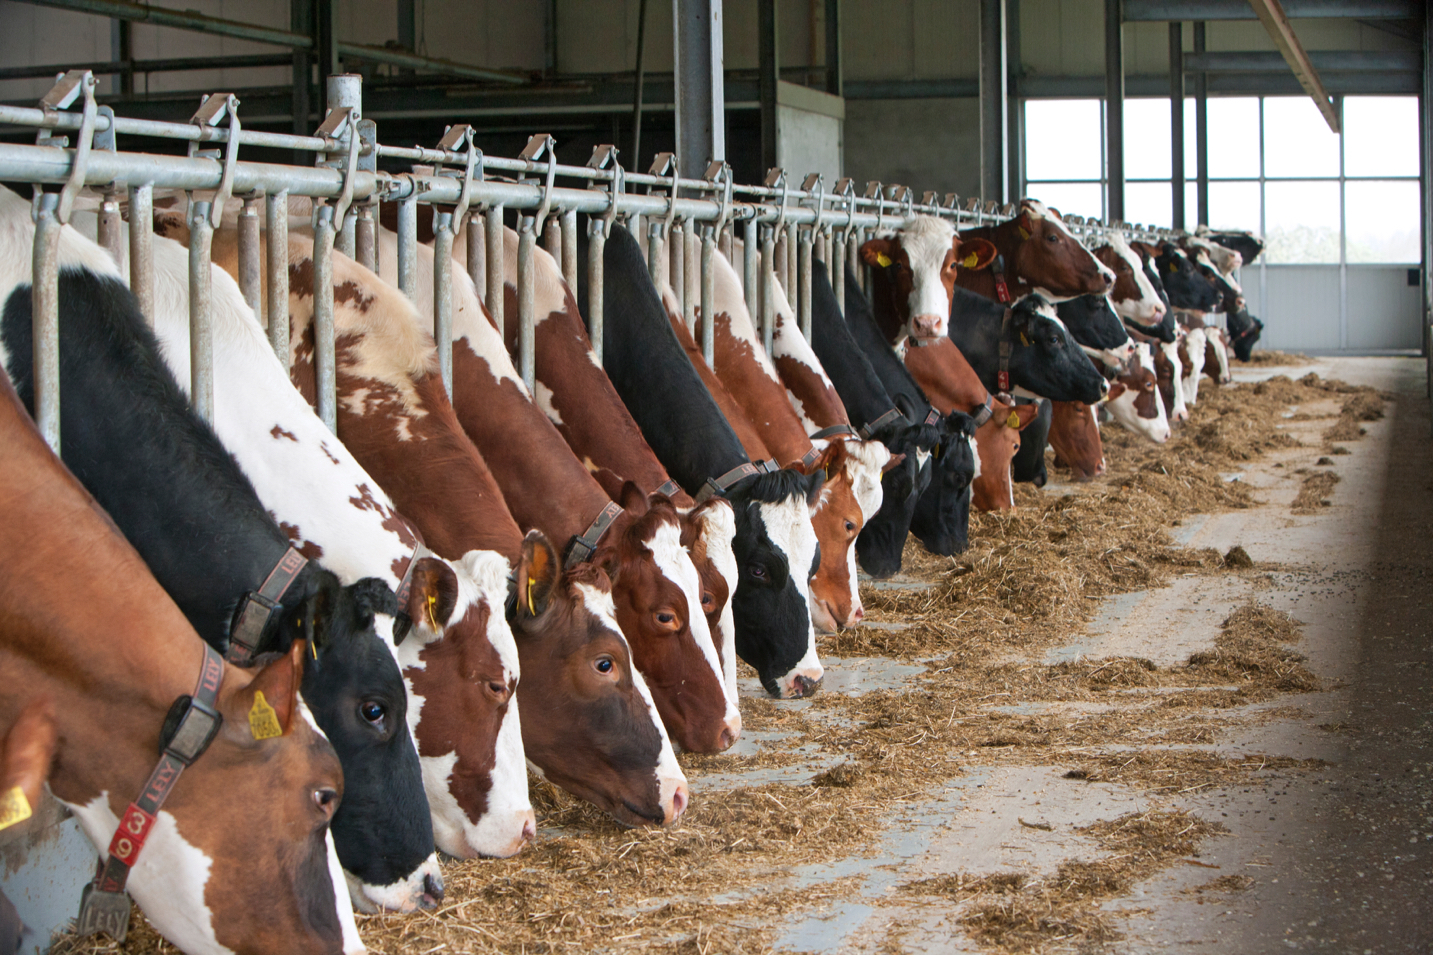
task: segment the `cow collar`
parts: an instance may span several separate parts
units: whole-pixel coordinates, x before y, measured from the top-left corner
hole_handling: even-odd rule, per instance
[[[1003,254],[997,253],[990,266],[994,277],[998,302],[1008,304],[1013,300],[1005,278],[1004,259]]]
[[[246,592],[240,599],[231,624],[229,646],[225,655],[229,662],[241,667],[249,667],[253,665],[270,624],[282,609],[280,601],[309,561],[294,548],[289,547],[257,591]]]
[[[973,416],[974,423],[974,427],[978,429],[990,420],[993,415],[994,396],[987,392],[987,395],[983,403]]]
[[[602,538],[615,520],[623,511],[622,506],[615,502],[608,502],[584,533],[573,540],[564,563],[565,569],[570,569],[588,560],[595,553]]]
[[[837,424],[820,430],[810,436],[810,440],[815,441],[839,435],[857,437],[857,432],[848,425],[844,424]],[[800,463],[804,469],[811,467],[819,457],[824,449],[814,445],[800,458]]]
[[[707,479],[695,499],[698,504],[722,493],[741,480],[747,477],[778,471],[781,467],[773,460],[755,463],[745,462],[717,477]]]
[[[1009,363],[1013,348],[1013,344],[1009,338],[1012,321],[1012,309],[1008,307],[1004,310],[998,346],[999,352],[999,369],[997,373],[997,388],[1002,393],[1010,391]]]
[[[125,940],[130,914],[130,901],[126,893],[127,878],[154,827],[159,811],[184,770],[205,752],[222,725],[222,716],[217,709],[217,699],[224,675],[224,658],[206,643],[201,671],[193,696],[179,696],[170,709],[160,736],[163,747],[159,761],[135,801],[131,802],[121,818],[95,880],[84,887],[76,931],[82,937],[104,931],[121,944]]]
[[[932,407],[924,420],[923,425],[932,426],[938,423],[941,419],[941,415],[939,411],[933,407]]]
[[[654,493],[666,496],[670,498],[681,492],[681,487],[673,479],[669,479],[658,487]]]
[[[892,408],[875,419],[862,426],[857,433],[862,439],[869,440],[873,434],[887,424],[903,417],[903,413],[897,408]]]

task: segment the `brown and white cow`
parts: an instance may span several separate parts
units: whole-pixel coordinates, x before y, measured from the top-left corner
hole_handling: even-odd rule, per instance
[[[1075,481],[1088,481],[1105,472],[1106,468],[1097,419],[1097,406],[1078,402],[1052,402],[1052,419],[1046,442],[1056,451],[1055,466],[1069,468]]]
[[[1140,256],[1119,233],[1109,233],[1106,238],[1107,244],[1094,250],[1095,257],[1113,272],[1115,278],[1109,296],[1113,308],[1120,317],[1144,326],[1158,326],[1166,311],[1166,307],[1146,273]]]
[[[1105,406],[1112,418],[1127,429],[1156,443],[1164,443],[1170,438],[1171,430],[1163,398],[1159,391],[1156,367],[1149,342],[1141,342],[1136,345],[1136,356],[1122,368],[1111,387]]]
[[[128,542],[47,447],[6,378],[0,385],[0,496],[7,517],[0,525],[0,679],[10,691],[0,695],[0,726],[14,727],[25,705],[39,695],[49,696],[62,744],[49,764],[49,790],[72,810],[97,851],[106,853],[131,800],[136,800],[158,761],[163,726],[176,699],[193,693],[207,662],[204,645]],[[252,674],[221,662],[216,707],[224,719],[212,743],[174,784],[129,875],[127,889],[161,935],[182,950],[203,955],[248,951],[322,955],[363,952],[328,827],[343,795],[342,773],[333,750],[316,730],[298,696],[305,643],[297,640],[291,651]],[[260,691],[276,715],[280,736],[255,740],[248,717]]]
[[[988,268],[980,264],[959,270],[955,278],[960,287],[1008,304],[1033,291],[1038,292],[1049,301],[1057,302],[1080,295],[1109,293],[1115,281],[1115,275],[1069,232],[1058,213],[1037,200],[1024,199],[1017,217],[997,225],[960,231],[959,237],[962,243],[982,238],[992,244],[998,257]]]
[[[860,254],[864,262],[872,267],[874,279],[871,295],[878,320],[884,315],[894,316],[897,328],[892,341],[899,347],[908,336],[924,342],[946,335],[953,293],[960,271],[970,272],[989,266],[995,257],[996,248],[983,237],[966,238],[965,234],[957,235],[948,221],[931,216],[912,216],[896,233],[876,237],[862,244]]]

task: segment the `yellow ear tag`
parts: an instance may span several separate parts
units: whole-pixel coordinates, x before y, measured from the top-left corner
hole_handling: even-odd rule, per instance
[[[971,253],[961,264],[968,269],[975,269],[978,263],[978,255],[975,253]]]
[[[536,616],[534,601],[534,586],[537,578],[529,577],[527,589],[527,607],[531,616]]]
[[[1023,331],[1020,335],[1021,341],[1023,346],[1028,347],[1031,345],[1031,341]]]
[[[22,789],[17,785],[0,795],[0,831],[31,818],[33,813],[28,801]]]
[[[883,253],[877,253],[877,263],[881,268],[889,267],[892,263],[891,259]]]
[[[1171,262],[1168,270],[1172,273],[1176,273],[1179,271],[1177,263]]]
[[[265,699],[262,691],[256,691],[254,701],[248,716],[252,736],[256,740],[265,740],[282,736],[283,732],[275,710]]]
[[[1006,421],[1007,428],[1018,430],[1020,422],[1018,413],[1012,409]]]
[[[1030,232],[1023,227],[1019,227],[1018,232],[1022,240],[1028,240],[1031,236]]]
[[[435,633],[439,631],[435,616],[435,609],[436,597],[431,594],[427,596],[427,612],[430,629]]]

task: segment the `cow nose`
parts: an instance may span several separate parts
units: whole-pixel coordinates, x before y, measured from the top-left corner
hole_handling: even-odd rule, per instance
[[[670,813],[664,820],[664,825],[669,825],[676,822],[686,809],[689,799],[687,784],[683,781],[677,785],[673,792],[672,797]]]
[[[534,842],[536,837],[535,822],[535,818],[532,811],[528,810],[522,827],[521,840],[523,844],[530,844]]]
[[[1101,376],[1100,381],[1100,392],[1102,397],[1108,394],[1109,390],[1109,382]]]
[[[792,697],[802,698],[814,695],[820,687],[821,679],[814,680],[804,675],[797,674],[792,681]]]
[[[444,887],[441,875],[431,873],[424,876],[424,891],[419,901],[419,908],[426,910],[436,909],[444,896]]]
[[[864,615],[863,607],[858,603],[852,610],[849,626],[853,626],[858,623],[863,619]]]
[[[923,314],[915,317],[912,323],[915,337],[924,340],[938,337],[941,325],[941,315]]]

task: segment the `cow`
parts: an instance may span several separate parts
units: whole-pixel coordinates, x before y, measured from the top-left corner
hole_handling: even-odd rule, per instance
[[[452,855],[511,855],[532,839],[535,824],[527,792],[517,713],[487,692],[488,680],[474,681],[450,666],[426,667],[425,659],[461,646],[475,649],[489,642],[502,667],[484,675],[504,684],[518,677],[518,653],[502,631],[493,632],[482,624],[482,606],[501,607],[506,597],[505,582],[474,573],[486,561],[480,553],[462,562],[419,554],[416,530],[397,512],[391,499],[317,416],[290,380],[227,269],[236,268],[234,235],[226,228],[214,236],[215,267],[211,279],[215,390],[214,427],[294,546],[347,581],[376,575],[400,593],[409,570],[443,563],[442,577],[461,595],[449,619],[441,622],[428,612],[430,592],[410,587],[407,600],[400,601],[405,619],[419,621],[401,641],[403,623],[380,616],[380,632],[402,671],[425,667],[430,693],[442,692],[454,702],[486,712],[486,718],[458,728],[437,718],[408,679],[407,718],[423,764],[434,758],[457,759],[475,772],[461,802],[450,788],[451,777],[429,771],[423,773],[436,843]],[[190,386],[187,251],[177,242],[157,234],[154,243],[156,301],[155,329],[172,373],[184,389]],[[364,911],[386,905],[386,895],[354,878],[349,884]],[[157,214],[155,229],[189,239],[182,222]],[[433,757],[434,745],[448,747]],[[491,785],[480,793],[484,775]]]
[[[1148,344],[1151,350],[1158,389],[1172,425],[1188,420],[1189,414],[1183,395],[1183,367],[1179,357],[1179,345],[1182,341],[1182,337],[1172,345],[1131,330],[1131,335],[1137,343]],[[1180,336],[1185,331],[1181,327]]]
[[[1053,402],[1052,407],[1052,418],[1048,436],[1048,444],[1055,449],[1055,466],[1069,468],[1073,481],[1088,481],[1104,473],[1106,469],[1098,425],[1097,406],[1078,402]]]
[[[1215,310],[1220,302],[1221,295],[1199,272],[1192,257],[1172,243],[1166,242],[1159,246],[1153,257],[1172,310],[1205,312]]]
[[[1114,285],[1115,275],[1071,234],[1056,211],[1033,199],[1023,199],[1018,216],[996,225],[960,231],[961,244],[981,239],[991,243],[995,253],[988,258],[982,253],[970,267],[960,269],[954,280],[961,287],[1002,303],[1010,303],[1032,292],[1039,292],[1047,301],[1056,302],[1079,295],[1108,293]]]
[[[1232,383],[1232,375],[1229,368],[1229,337],[1224,329],[1214,326],[1206,329],[1206,349],[1204,367],[1215,384],[1220,385]]]
[[[1166,443],[1172,433],[1164,402],[1158,388],[1158,378],[1150,343],[1137,343],[1135,357],[1119,371],[1104,405],[1111,417],[1127,429],[1156,443]]]
[[[1127,328],[1133,332],[1152,337],[1163,343],[1172,344],[1176,337],[1176,323],[1166,290],[1159,272],[1157,260],[1159,249],[1146,243],[1132,242],[1129,247],[1139,256],[1145,277],[1150,283],[1165,309],[1164,313],[1157,325],[1145,325],[1125,316],[1121,317]]]
[[[1168,308],[1151,281],[1144,267],[1143,259],[1119,233],[1109,233],[1106,237],[1107,244],[1094,250],[1094,255],[1114,273],[1115,281],[1108,298],[1119,318],[1146,327],[1158,326]]]
[[[1031,399],[1023,398],[1016,399],[1017,405],[1028,405],[1032,407],[1035,418],[1021,432],[1018,446],[1011,461],[1011,477],[1017,483],[1030,483],[1037,487],[1044,487],[1048,482],[1048,472],[1045,453],[1054,419],[1053,408],[1056,403],[1046,399]]]
[[[1176,317],[1184,333],[1178,343],[1178,356],[1182,370],[1181,384],[1184,402],[1191,407],[1197,403],[1199,385],[1202,378],[1208,335],[1202,314],[1198,312],[1184,312],[1176,309]]]
[[[1125,363],[1134,353],[1134,344],[1125,326],[1113,306],[1109,296],[1090,295],[1077,297],[1055,305],[1057,314],[1075,340],[1098,367],[1117,367]]]
[[[604,250],[603,310],[605,317],[603,365],[609,377],[667,472],[690,494],[702,499],[719,494],[731,502],[736,516],[735,552],[739,576],[732,599],[737,655],[755,667],[766,691],[779,698],[814,694],[824,673],[817,655],[809,608],[809,581],[819,565],[818,547],[810,517],[823,483],[819,472],[808,476],[789,471],[772,472],[753,464],[678,339],[635,239],[623,228],[615,226]]]
[[[956,283],[960,256],[965,255],[964,272],[989,265],[994,256],[994,247],[982,239],[965,240],[957,236],[950,222],[932,216],[916,215],[907,220],[900,230],[888,235],[880,235],[863,243],[859,253],[863,261],[872,268],[872,298],[883,325],[890,324],[894,344],[899,344],[909,337],[919,341],[930,341],[946,334],[951,293]]]
[[[97,851],[105,852],[156,765],[167,718],[177,700],[200,687],[214,694],[213,709],[223,718],[212,741],[173,784],[125,886],[159,934],[182,951],[204,955],[249,951],[315,955],[363,953],[328,826],[345,790],[337,755],[308,720],[298,693],[306,647],[303,641],[251,674],[223,662],[202,641],[105,514],[53,455],[4,377],[0,382],[0,497],[11,503],[0,526],[0,608],[5,620],[0,648],[0,726],[14,727],[24,706],[39,695],[50,698],[61,745],[48,765],[50,792],[72,811]],[[74,254],[61,236],[61,261],[121,283],[113,261],[96,247]],[[262,735],[252,732],[249,717],[261,695],[273,714]],[[26,261],[29,247],[10,242],[4,262]]]
[[[1221,245],[1207,237],[1197,234],[1195,235],[1185,235],[1180,238],[1180,246],[1197,261],[1202,257],[1223,276],[1232,277],[1234,272],[1243,265],[1241,253]]]
[[[397,614],[398,606],[386,583],[371,577],[342,588],[334,574],[297,554],[215,434],[195,413],[164,364],[157,342],[133,295],[112,276],[72,268],[61,275],[60,356],[66,394],[61,413],[63,459],[139,551],[152,571],[207,644],[248,666],[259,653],[286,652],[295,639],[307,639],[314,658],[302,684],[303,698],[339,755],[351,800],[335,814],[332,829],[343,867],[389,909],[435,908],[442,894],[419,762],[405,717],[405,690],[397,665],[373,628],[374,613]],[[32,321],[28,288],[7,295],[0,330],[7,372],[28,408],[34,404]]]
[[[1266,247],[1264,241],[1249,231],[1221,230],[1215,231],[1201,225],[1196,231],[1196,235],[1240,255],[1241,264],[1246,265],[1253,263]]]

